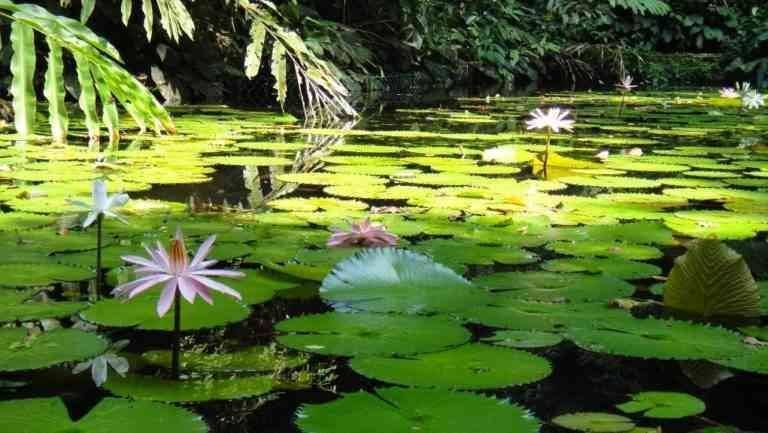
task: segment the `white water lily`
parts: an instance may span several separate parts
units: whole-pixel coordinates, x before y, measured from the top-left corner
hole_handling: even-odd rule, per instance
[[[99,215],[116,218],[122,222],[127,223],[127,221],[120,215],[112,210],[121,207],[127,203],[130,198],[126,193],[114,194],[108,197],[106,182],[100,179],[98,179],[93,182],[92,196],[93,203],[90,205],[81,201],[73,200],[68,201],[70,204],[90,210],[85,220],[83,221],[82,226],[86,228],[95,222]]]
[[[742,104],[745,109],[758,109],[765,105],[764,96],[755,90],[751,90],[742,97]]]
[[[112,367],[120,376],[125,377],[130,367],[129,363],[126,359],[115,354],[127,346],[129,342],[128,340],[122,340],[117,342],[111,347],[109,352],[85,362],[80,363],[75,366],[72,371],[73,374],[79,374],[90,368],[92,378],[97,387],[101,387],[107,380],[109,367]]]
[[[528,130],[537,129],[546,129],[555,133],[559,133],[561,129],[572,132],[573,130],[574,120],[570,119],[566,119],[570,112],[569,110],[562,110],[557,107],[548,109],[546,113],[538,108],[529,114],[534,118],[526,121],[527,127]]]
[[[615,85],[619,91],[623,93],[626,92],[631,92],[633,89],[638,87],[637,85],[633,85],[633,76],[627,75],[622,78],[620,82]]]
[[[720,89],[720,96],[724,98],[731,99],[739,98],[741,96],[739,92],[734,88],[730,87],[727,87]]]

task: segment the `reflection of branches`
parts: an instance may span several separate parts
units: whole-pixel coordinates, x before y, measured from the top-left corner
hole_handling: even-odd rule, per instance
[[[305,121],[304,129],[334,129],[339,132],[335,134],[306,134],[307,147],[296,153],[292,167],[284,172],[297,173],[306,173],[318,171],[325,165],[321,159],[332,154],[334,145],[343,143],[346,133],[355,126],[357,120],[340,121],[315,117]],[[300,184],[280,182],[272,177],[274,167],[264,167],[270,172],[258,171],[258,167],[246,167],[244,173],[245,187],[253,192],[249,197],[253,209],[263,208],[268,202],[284,196],[293,192],[298,188]],[[270,181],[265,186],[262,181],[266,175]]]

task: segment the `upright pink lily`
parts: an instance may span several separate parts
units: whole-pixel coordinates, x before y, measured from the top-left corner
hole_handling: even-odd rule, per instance
[[[352,247],[356,246],[371,247],[377,247],[396,246],[399,240],[397,236],[387,231],[386,228],[379,224],[371,222],[367,217],[366,219],[356,223],[352,223],[350,229],[346,231],[334,228],[333,233],[327,242],[327,247]]]
[[[213,304],[210,290],[215,290],[240,300],[241,296],[238,292],[226,285],[209,278],[210,276],[237,278],[244,277],[243,273],[230,270],[215,270],[209,268],[218,262],[214,260],[204,260],[211,250],[216,237],[212,235],[200,246],[190,263],[182,233],[180,227],[170,245],[170,255],[159,241],[157,249],[145,248],[149,255],[149,259],[137,256],[122,256],[123,261],[140,266],[134,271],[141,277],[131,282],[121,285],[114,289],[112,293],[117,296],[125,296],[132,298],[164,282],[164,287],[157,305],[157,313],[161,318],[169,311],[175,300],[178,292],[189,302],[193,304],[198,294],[206,303]]]

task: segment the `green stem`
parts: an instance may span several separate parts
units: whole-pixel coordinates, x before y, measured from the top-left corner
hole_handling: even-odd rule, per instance
[[[544,163],[544,167],[545,177],[549,158],[550,151],[551,135],[551,129],[548,127],[546,131],[546,143],[545,148]]]
[[[178,292],[175,297],[174,306],[174,326],[172,348],[172,377],[176,380],[180,379],[180,350],[181,328],[181,296]]]
[[[622,95],[619,110],[619,117],[621,117],[622,116],[625,104],[625,101],[626,93],[622,92]]]
[[[95,290],[96,300],[99,301],[102,287],[103,276],[102,269],[102,228],[103,214],[99,213],[96,220],[97,228],[97,240],[96,263],[96,275]]]

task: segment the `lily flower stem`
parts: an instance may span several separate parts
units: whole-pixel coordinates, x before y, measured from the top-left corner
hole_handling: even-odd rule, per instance
[[[96,263],[95,297],[97,301],[100,299],[103,278],[102,269],[102,228],[103,214],[100,213],[97,217],[96,223],[97,227],[97,240]]]
[[[546,131],[546,143],[545,148],[544,163],[545,171],[547,166],[550,152],[551,134],[551,128],[547,128]]]
[[[172,348],[172,377],[177,381],[180,377],[180,354],[181,324],[181,295],[175,297],[174,306],[174,326]]]

